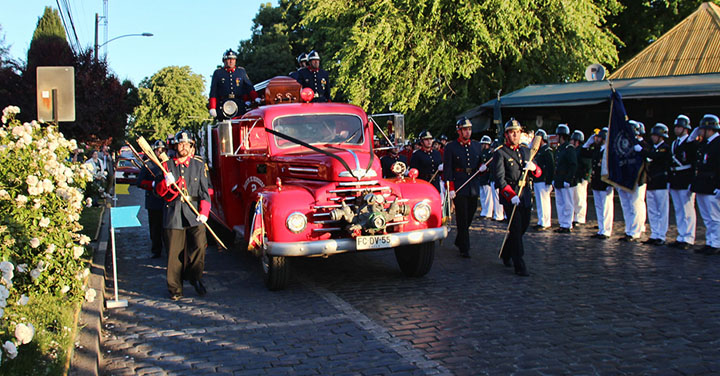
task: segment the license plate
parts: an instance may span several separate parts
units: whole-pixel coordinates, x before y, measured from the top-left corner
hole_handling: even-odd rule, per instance
[[[378,249],[391,247],[392,239],[392,235],[376,235],[374,236],[360,236],[356,238],[356,246],[357,250]]]

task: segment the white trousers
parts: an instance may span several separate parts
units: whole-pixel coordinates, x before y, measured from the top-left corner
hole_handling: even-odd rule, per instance
[[[491,185],[481,185],[479,193],[480,195],[481,213],[480,215],[485,218],[491,218],[493,211],[493,197],[492,189]]]
[[[593,190],[593,196],[596,213],[598,224],[598,234],[602,235],[611,236],[614,217],[614,190],[611,185],[604,190]]]
[[[633,192],[628,192],[622,189],[618,190],[625,223],[625,231],[626,235],[636,238],[640,237],[645,230],[646,210],[645,202],[646,184],[638,187]]]
[[[573,202],[572,188],[556,188],[556,208],[558,217],[558,221],[561,228],[572,228],[573,210],[574,207]]]
[[[502,206],[499,201],[499,190],[495,187],[495,183],[493,181],[491,184],[492,193],[493,209],[493,218],[496,220],[504,220],[504,211]]]
[[[647,216],[651,231],[650,239],[659,239],[665,241],[668,228],[669,204],[669,193],[667,189],[659,189],[657,190],[647,190],[646,194],[647,202]]]
[[[576,186],[569,188],[572,190],[573,198],[573,222],[577,222],[583,224],[586,222],[587,204],[587,192],[588,180],[581,180]]]
[[[678,233],[677,242],[684,242],[692,245],[695,241],[696,225],[695,194],[688,189],[682,189],[684,190],[670,189],[670,195],[672,199]]]
[[[553,188],[552,185],[544,182],[537,182],[533,183],[537,210],[538,225],[544,227],[551,227],[551,193]]]
[[[716,248],[720,248],[720,201],[713,194],[696,194],[697,200],[698,208],[706,228],[705,238],[706,236],[706,245]]]

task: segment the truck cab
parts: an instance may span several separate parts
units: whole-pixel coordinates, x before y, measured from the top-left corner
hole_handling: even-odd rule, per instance
[[[277,77],[265,83],[264,94],[266,104],[246,113],[240,118],[209,125],[204,133],[205,152],[214,189],[212,196],[213,210],[224,226],[234,231],[247,249],[260,257],[267,287],[273,290],[284,288],[288,280],[288,257],[326,257],[341,253],[379,250],[394,251],[400,268],[406,276],[423,276],[431,269],[436,243],[447,236],[447,230],[442,221],[441,196],[431,184],[415,178],[417,172],[404,176],[404,166],[398,166],[396,178],[383,179],[380,162],[373,148],[374,122],[360,107],[343,103],[311,103],[302,101],[303,94],[310,100],[311,94],[302,92],[299,84],[286,77]],[[385,114],[394,117],[396,129],[403,124],[402,114]]]

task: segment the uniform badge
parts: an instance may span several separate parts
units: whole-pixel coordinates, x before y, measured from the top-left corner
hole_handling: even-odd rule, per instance
[[[236,86],[240,86],[240,79],[238,78],[236,78]]]
[[[325,78],[323,78],[321,79],[321,83],[324,87],[326,84],[327,83]]]

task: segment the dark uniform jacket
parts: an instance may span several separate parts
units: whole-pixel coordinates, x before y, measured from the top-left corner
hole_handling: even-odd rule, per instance
[[[500,204],[505,205],[511,204],[512,197],[516,196],[519,189],[519,182],[523,173],[523,169],[530,158],[530,149],[521,145],[514,149],[507,145],[505,145],[494,152],[492,164],[494,167],[494,179],[496,188],[500,190]],[[520,205],[527,207],[531,207],[532,201],[531,199],[532,195],[530,184],[526,184],[520,197]],[[538,166],[534,172],[532,172],[532,176],[536,178],[542,174],[542,169]]]
[[[576,152],[576,156],[578,165],[575,175],[575,183],[577,184],[584,180],[589,181],[590,179],[592,168],[592,160],[590,155],[588,155],[587,150],[580,146],[575,148]]]
[[[413,153],[410,162],[410,167],[417,169],[419,173],[418,177],[423,180],[428,181],[435,186],[438,191],[440,190],[440,182],[441,178],[440,173],[435,174],[440,164],[444,163],[443,162],[439,151],[431,149],[427,151],[423,149],[418,150]],[[433,181],[429,181],[432,177]]]
[[[458,140],[454,140],[446,145],[444,154],[443,169],[443,174],[444,180],[450,182],[450,190],[454,190],[458,188],[468,180],[478,169],[481,163],[481,151],[482,147],[480,143],[472,140],[462,143]],[[480,181],[477,176],[460,191],[455,193],[459,196],[479,196]]]
[[[210,185],[205,164],[200,157],[191,157],[184,163],[180,163],[176,158],[164,163],[165,168],[174,175],[179,187],[184,190],[199,213],[208,216],[210,211],[210,197],[209,193]],[[197,217],[174,189],[166,185],[165,180],[161,174],[155,185],[155,190],[157,194],[165,199],[164,216],[164,229],[179,229],[197,226],[201,224],[196,218]]]
[[[720,189],[720,134],[715,133],[714,138],[709,142],[704,142],[699,148],[699,159],[697,162],[696,174],[691,186],[691,190],[699,194],[714,194],[714,189]]]
[[[311,102],[326,102],[331,101],[330,92],[330,87],[329,74],[321,68],[315,70],[309,67],[306,67],[299,70],[297,81],[301,84],[303,88],[310,87],[315,93],[315,99]]]
[[[694,166],[696,159],[698,148],[698,143],[694,141],[689,143],[686,135],[682,143],[677,139],[672,142],[671,147],[671,152],[669,178],[670,188],[681,190],[688,189],[693,180],[694,172]]]
[[[475,178],[480,186],[490,185],[491,175],[486,171]],[[480,158],[480,164],[484,164],[492,158],[493,152],[494,151],[490,148],[482,151]]]
[[[231,100],[237,104],[240,113],[245,113],[245,102],[257,98],[257,94],[254,90],[253,86],[244,68],[237,67],[233,70],[222,68],[216,69],[213,74],[210,89],[210,109],[215,108],[218,113],[218,117],[223,118],[222,113],[222,106],[226,101]]]
[[[390,154],[387,154],[380,159],[382,170],[383,178],[391,178],[397,176],[393,173],[391,168],[393,164],[399,161],[400,162],[404,163],[407,168],[408,164],[407,158],[403,155],[398,154],[396,158]]]
[[[586,149],[588,153],[592,156],[592,168],[590,184],[592,190],[603,191],[607,189],[609,185],[602,180],[602,164],[604,148],[604,145],[600,145],[592,144]]]
[[[536,165],[540,167],[543,173],[537,178],[533,181],[542,182],[548,184],[552,184],[554,176],[554,172],[555,164],[554,156],[552,150],[547,144],[540,147],[535,157],[535,161]]]
[[[664,141],[656,146],[654,144],[643,150],[643,155],[646,159],[647,175],[647,189],[650,190],[667,189],[669,168],[671,159],[671,151],[669,145]]]
[[[288,74],[288,76],[296,80],[300,79],[299,78],[299,72],[301,68],[299,68],[295,71],[293,71]]]
[[[576,185],[575,178],[576,171],[578,167],[577,155],[573,146],[572,146],[569,141],[558,146],[556,153],[556,166],[554,174],[554,184],[557,189],[565,188],[564,183],[568,182],[571,187]]]
[[[153,185],[157,177],[163,177],[161,170],[154,164],[149,161],[145,164],[151,168],[143,166],[138,177],[136,185],[140,188],[145,190],[145,208],[148,210],[163,210],[165,201],[154,192]]]

